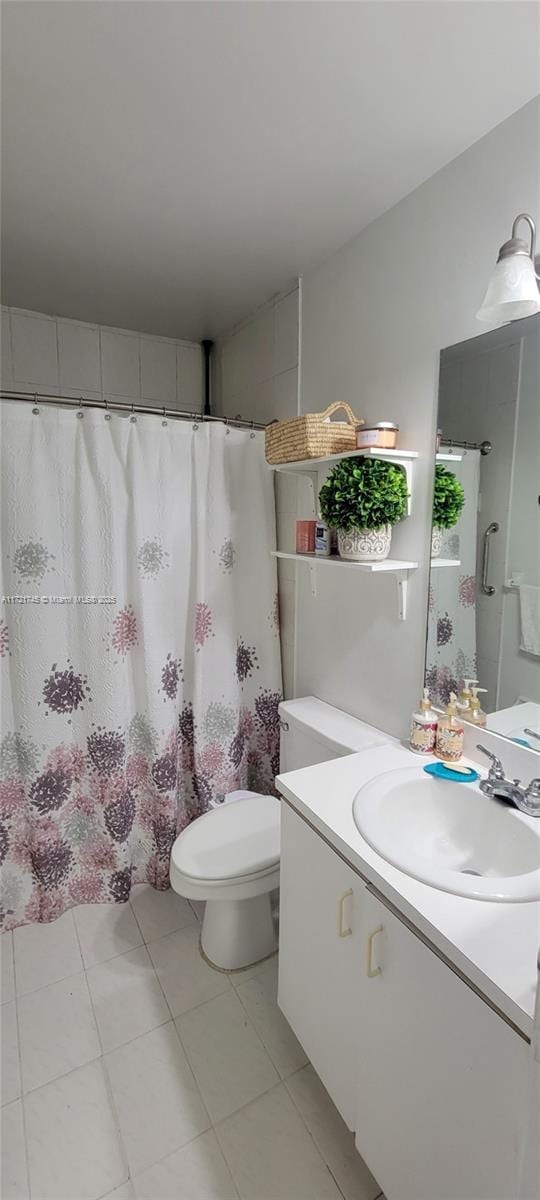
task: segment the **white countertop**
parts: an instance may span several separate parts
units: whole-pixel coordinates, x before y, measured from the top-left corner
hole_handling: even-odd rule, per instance
[[[532,1032],[537,972],[537,956],[540,943],[540,902],[504,903],[475,900],[440,891],[414,879],[388,863],[372,849],[357,830],[352,813],[353,798],[361,786],[384,771],[414,764],[421,769],[422,761],[394,740],[385,744],[324,763],[278,776],[276,782],[279,791],[297,812],[304,817],[342,854],[344,858],[449,959],[474,986],[504,1013],[529,1038]],[[464,758],[464,762],[478,769],[478,763]]]

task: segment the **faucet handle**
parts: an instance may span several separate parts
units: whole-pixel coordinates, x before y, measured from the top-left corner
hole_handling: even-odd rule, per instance
[[[501,760],[489,750],[480,744],[477,744],[476,748],[489,758],[492,764],[489,770],[489,778],[493,781],[501,781],[505,780],[505,775]]]
[[[540,800],[540,778],[535,778],[531,780],[531,781],[527,789],[527,798],[534,800]]]

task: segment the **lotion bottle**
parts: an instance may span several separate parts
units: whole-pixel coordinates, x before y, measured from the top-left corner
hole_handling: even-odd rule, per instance
[[[429,756],[433,754],[435,746],[438,720],[437,713],[432,708],[428,688],[424,686],[423,697],[420,702],[419,711],[412,714],[409,744],[411,750],[416,753]]]
[[[435,751],[436,756],[445,761],[450,762],[458,761],[462,757],[463,749],[464,730],[462,721],[457,714],[457,696],[453,691],[450,695],[450,702],[447,706],[446,715],[439,718],[437,730],[436,746]]]

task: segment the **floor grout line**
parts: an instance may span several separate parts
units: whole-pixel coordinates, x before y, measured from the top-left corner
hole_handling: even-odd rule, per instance
[[[20,994],[21,997],[28,995],[78,974],[82,971],[89,971],[94,967],[110,961],[138,948],[142,945],[147,946],[153,942],[160,941],[174,933],[190,928],[196,924],[200,925],[200,921],[192,908],[193,921],[153,938],[146,940],[130,899],[121,905],[114,903],[102,905],[112,911],[119,907],[129,907],[135,920],[141,938],[141,942],[97,962],[87,965],[85,961],[82,945],[74,913],[80,908],[94,907],[93,903],[89,905],[74,904],[64,910],[56,920],[60,920],[67,912],[71,914],[82,964],[78,971],[71,971],[57,979],[30,989]],[[12,957],[15,998],[19,998],[16,975],[15,934],[17,930],[27,928],[32,922],[25,925],[22,924],[6,932],[12,934]],[[52,925],[56,922],[33,922],[34,925]],[[9,1003],[8,1000],[1,1003]]]
[[[34,994],[47,988],[83,973],[87,973],[96,967],[104,965],[138,949],[146,947],[171,935],[195,927],[193,923],[183,926],[159,937],[145,941],[137,920],[137,924],[142,940],[137,944],[87,966],[84,960],[80,939],[75,919],[73,919],[82,965],[77,971],[71,971],[67,974],[31,989],[20,994],[16,993],[14,998],[21,999],[29,995]],[[65,911],[74,912],[73,908]]]
[[[117,1137],[122,1160],[127,1173],[125,1179],[117,1186],[121,1186],[130,1179],[130,1168],[126,1148],[124,1144],[118,1113],[108,1072],[101,1034],[90,987],[88,981],[86,967],[84,971],[86,985],[89,996],[90,1004],[99,1042],[101,1049],[101,1058],[92,1061],[101,1061],[103,1076]],[[76,922],[73,916],[73,922],[80,954],[82,959],[82,947]]]
[[[13,963],[13,977],[15,993],[14,999],[16,1024],[18,1064],[19,1068],[19,1075],[20,1097],[24,1150],[26,1182],[29,1198],[31,1195],[31,1188],[28,1143],[26,1123],[26,1115],[23,1086],[22,1056],[20,1032],[18,999],[16,991],[15,962],[15,955],[14,938],[12,941]]]
[[[219,1127],[251,1106],[264,1096],[277,1089],[285,1082],[279,1078],[278,1081],[273,1083],[257,1095],[237,1108],[227,1115],[212,1123],[212,1128],[217,1132]]]
[[[262,1034],[258,1030],[239,992],[241,988],[235,988],[234,990],[237,997],[251,1026],[258,1038],[265,1052],[278,1076],[280,1082],[283,1082],[285,1077],[281,1076],[281,1072],[273,1058],[270,1050],[266,1043]],[[278,1007],[276,1000],[276,1008]],[[254,979],[258,978],[255,975]],[[245,982],[252,982],[250,980]]]
[[[316,1150],[334,1181],[341,1195],[345,1196],[316,1138],[310,1129],[304,1116],[294,1096],[287,1086],[288,1079],[293,1078],[291,1074],[287,1080],[282,1081],[286,1089],[287,1094],[289,1097]],[[293,1074],[297,1074],[311,1065],[310,1061],[306,1064]]]
[[[280,1074],[261,1036],[258,1032],[254,1024],[241,999],[238,995],[237,989],[233,985],[232,993],[238,1000],[240,1004],[247,1022],[251,1028],[259,1042],[264,1053],[269,1060],[278,1077],[278,1082],[281,1082]],[[175,1023],[183,1017],[194,1010],[230,994],[228,991],[224,990],[224,992],[217,995],[186,1011],[173,1020]],[[188,1053],[183,1043],[179,1030],[177,1031],[185,1054],[189,1061]],[[275,1083],[270,1086],[276,1086]]]
[[[319,1079],[314,1067],[308,1058],[308,1062],[293,1072],[287,1078],[282,1081],[292,1102],[298,1113],[321,1157],[325,1163],[341,1194],[344,1195],[341,1187],[335,1176],[331,1166],[328,1162],[322,1149],[319,1145],[316,1137],[311,1131],[294,1095],[288,1087],[288,1082],[307,1068],[311,1067]],[[385,1200],[384,1193],[380,1190],[372,1200]],[[363,1162],[365,1161],[357,1150],[356,1152]],[[331,1097],[329,1096],[330,1103],[335,1107]],[[346,1131],[354,1137],[350,1130]]]
[[[130,1179],[134,1187],[137,1178],[138,1180],[148,1172],[166,1161],[174,1155],[206,1137],[211,1132],[216,1138],[219,1151],[227,1168],[237,1195],[236,1200],[240,1200],[240,1194],[238,1190],[235,1178],[215,1133],[214,1125],[210,1125],[208,1128],[197,1134],[189,1141],[164,1155],[153,1163],[139,1171],[134,1175],[130,1175]],[[109,1192],[104,1195],[109,1197]],[[114,1191],[111,1196],[114,1197]]]
[[[286,1081],[280,1078],[279,1081],[225,1117],[212,1124],[212,1128],[216,1134],[219,1145],[234,1182],[238,1187],[232,1167],[229,1163],[225,1149],[222,1145],[218,1132],[219,1128],[232,1118],[236,1116],[254,1104],[264,1096],[281,1087],[286,1086]],[[344,1194],[314,1137],[307,1125],[302,1114],[287,1088],[287,1092],[303,1126],[314,1147],[316,1152],[324,1166],[333,1179],[340,1194],[345,1199]],[[381,1193],[373,1200],[384,1200],[383,1194]],[[303,1067],[298,1070],[306,1069]]]

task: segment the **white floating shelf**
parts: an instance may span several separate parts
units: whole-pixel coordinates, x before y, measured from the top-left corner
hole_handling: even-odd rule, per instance
[[[382,449],[370,447],[341,453],[319,458],[311,458],[303,460],[278,464],[268,464],[272,470],[283,472],[304,473],[310,474],[323,469],[332,464],[345,458],[356,457],[364,457],[377,458],[390,461],[413,460],[419,456],[417,451],[394,449]]]
[[[399,619],[404,621],[406,617],[407,601],[407,588],[409,572],[416,569],[419,564],[414,561],[388,559],[378,562],[369,563],[355,562],[342,559],[337,556],[321,556],[313,554],[303,554],[278,551],[271,551],[272,555],[279,559],[292,560],[306,564],[310,567],[312,594],[317,595],[317,586],[315,568],[320,565],[333,568],[348,569],[358,573],[386,573],[395,575],[398,587],[398,605]]]
[[[463,459],[463,455],[461,454],[450,452],[440,452],[436,454],[436,461],[439,462],[461,462]]]
[[[436,558],[431,558],[431,568],[452,567],[457,567],[461,565],[461,560],[454,559]]]
[[[347,458],[364,457],[392,462],[402,467],[405,473],[408,493],[406,516],[410,516],[412,501],[412,470],[414,461],[418,456],[418,451],[394,449],[390,450],[370,447],[319,458],[314,458],[279,464],[268,464],[271,470],[282,473],[290,473],[307,475],[310,479],[313,490],[314,507],[318,512],[318,505],[319,473],[325,471],[337,462]]]
[[[313,565],[320,565],[333,566],[371,573],[376,572],[391,572],[416,569],[418,566],[418,562],[402,560],[386,559],[379,562],[356,562],[343,559],[336,555],[327,556],[317,555],[313,553],[289,553],[281,551],[273,551],[271,555],[283,559],[296,560]]]

